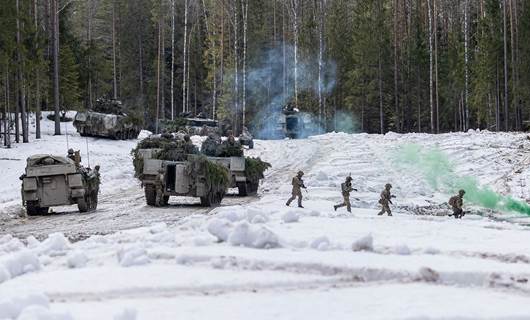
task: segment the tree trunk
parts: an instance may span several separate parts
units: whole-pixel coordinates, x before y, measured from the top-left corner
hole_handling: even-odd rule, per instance
[[[115,15],[115,1],[113,0],[112,5],[112,49],[113,71],[113,99],[117,100],[118,96],[117,78],[116,65],[116,36]]]
[[[182,96],[182,111],[185,112],[187,111],[187,104],[186,89],[187,85],[186,81],[187,69],[187,36],[188,30],[187,32],[188,26],[188,0],[185,0],[184,17],[184,23],[183,56],[183,73]]]
[[[87,86],[88,96],[88,100],[87,107],[92,110],[93,104],[92,104],[94,97],[93,98],[92,77],[91,57],[92,45],[92,0],[88,0],[87,3],[87,40],[88,52],[87,56],[88,72],[87,76],[88,76]]]
[[[469,31],[468,12],[469,0],[465,0],[464,15],[464,55],[465,81],[464,104],[464,127],[463,131],[466,131],[469,127],[469,108],[468,104],[469,88]]]
[[[438,81],[439,83],[438,70],[438,19],[437,0],[433,0],[434,8],[434,17],[433,15],[434,23],[434,54],[435,86],[435,102],[436,124],[436,133],[440,133],[439,110],[439,88]]]
[[[161,19],[162,14],[163,13],[159,12],[158,31],[158,37],[157,58],[157,84],[156,101],[155,132],[157,134],[160,132],[158,131],[159,126],[160,104],[160,68],[161,60],[160,62],[161,56],[161,30],[162,26],[161,23],[162,17]]]
[[[291,7],[293,18],[294,45],[294,89],[295,107],[298,108],[298,39],[299,35],[298,6],[298,0],[291,0]]]
[[[518,100],[518,89],[516,77],[516,72],[517,66],[516,62],[517,46],[515,38],[515,26],[514,13],[516,5],[516,0],[515,5],[513,4],[514,0],[509,0],[510,10],[510,27],[511,43],[510,41],[511,47],[511,58],[512,72],[511,76],[512,80],[513,103],[515,108],[515,130],[517,131],[521,130],[521,123],[522,119],[520,119]]]
[[[61,135],[60,118],[60,105],[59,82],[59,23],[58,0],[52,0],[52,4],[53,28],[53,59],[54,71],[53,75],[54,81],[53,85],[54,93],[54,111],[55,131],[55,135]]]
[[[323,49],[324,51],[323,44],[324,10],[323,5],[324,7],[323,0],[319,0],[318,4],[319,6],[318,30],[319,34],[319,45],[318,68],[318,112],[319,126],[322,126],[323,118],[323,95],[322,91],[323,77],[322,72],[323,74]]]
[[[393,34],[394,32],[394,100],[395,116],[394,114],[395,122],[395,128],[397,132],[400,132],[400,125],[399,104],[398,81],[398,71],[399,73],[398,66],[398,12],[399,0],[394,0],[394,29]]]
[[[243,23],[243,65],[242,86],[243,84],[242,91],[242,127],[246,125],[246,80],[247,76],[246,71],[246,65],[247,43],[247,28],[248,6],[248,0],[242,0],[241,3],[242,7]]]
[[[36,133],[35,138],[40,140],[41,136],[41,106],[40,83],[40,64],[36,68],[35,80],[36,82],[36,110],[35,114],[36,120],[35,118],[36,124]],[[34,0],[34,19],[35,29],[38,35],[38,9],[37,0]],[[35,50],[37,53],[39,48],[38,45],[38,41],[35,41]]]
[[[235,71],[234,78],[235,76],[234,85],[234,103],[235,107],[234,124],[234,133],[237,132],[238,125],[239,103],[239,83],[238,72],[239,74],[238,67],[238,26],[239,28],[238,21],[238,10],[237,0],[234,0],[234,58],[234,65]]]
[[[175,0],[171,0],[171,69],[170,82],[171,104],[171,120],[174,120],[174,77],[175,55],[175,4]]]
[[[17,75],[18,97],[18,108],[19,108],[22,125],[22,131],[23,143],[29,143],[28,134],[28,130],[26,114],[26,102],[25,81],[23,73],[23,64],[21,52],[22,43],[21,36],[20,15],[19,0],[16,0],[16,10],[17,14],[16,23],[17,32],[16,30],[17,54],[16,53],[17,60]]]
[[[502,1],[503,9],[503,48],[504,54],[503,58],[504,68],[504,119],[505,131],[508,132],[509,128],[509,123],[508,100],[509,102],[508,95],[508,71],[507,40],[507,33],[506,10],[506,0]]]
[[[431,0],[427,0],[428,8],[428,27],[429,33],[428,37],[429,45],[429,97],[430,105],[429,103],[430,109],[430,125],[431,133],[435,133],[434,105],[433,96],[433,42],[432,37],[433,33],[432,28],[432,17]]]

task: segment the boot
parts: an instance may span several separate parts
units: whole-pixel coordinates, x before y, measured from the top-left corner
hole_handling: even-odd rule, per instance
[[[299,208],[305,208],[301,205],[298,205]]]
[[[337,205],[335,205],[333,206],[335,211],[337,211]]]
[[[379,212],[378,215],[379,216],[383,215],[384,212]]]
[[[388,213],[388,216],[393,216],[392,213]]]

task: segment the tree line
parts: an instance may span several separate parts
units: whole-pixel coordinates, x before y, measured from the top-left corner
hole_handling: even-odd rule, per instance
[[[289,104],[312,115],[323,131],[338,130],[337,121],[347,115],[351,130],[376,133],[394,132],[433,132],[463,131],[473,128],[501,131],[526,130],[528,126],[530,90],[530,42],[530,5],[522,0],[159,0],[9,0],[0,7],[0,130],[6,145],[9,132],[16,142],[29,142],[29,127],[35,126],[35,139],[39,139],[41,110],[54,110],[55,134],[61,134],[60,111],[90,109],[99,97],[122,99],[127,112],[141,116],[146,127],[156,130],[159,119],[174,119],[182,113],[198,114],[202,112],[213,118],[227,122],[238,132],[244,125],[256,130],[266,121],[264,116]]]

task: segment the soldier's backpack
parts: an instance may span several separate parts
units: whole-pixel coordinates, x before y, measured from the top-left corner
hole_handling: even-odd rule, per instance
[[[449,199],[448,203],[451,207],[455,207],[457,203],[458,198],[457,196],[453,196]]]

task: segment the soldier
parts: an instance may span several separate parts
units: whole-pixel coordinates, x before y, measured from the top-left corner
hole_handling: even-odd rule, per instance
[[[391,200],[391,198],[395,198],[395,196],[390,193],[392,186],[389,182],[385,185],[385,189],[381,192],[379,203],[382,205],[382,210],[377,214],[382,216],[385,212],[389,215],[387,216],[392,216],[391,210],[390,209],[389,204],[393,204]]]
[[[292,179],[292,194],[291,198],[287,201],[286,205],[289,206],[292,201],[296,198],[298,197],[298,207],[303,208],[302,203],[302,195],[301,188],[307,189],[303,182],[302,177],[305,173],[302,171],[298,171],[297,175]]]
[[[186,154],[195,154],[199,152],[191,140],[189,135],[185,135],[184,138],[184,150]]]
[[[217,134],[214,133],[210,133],[203,143],[202,142],[201,151],[202,153],[208,156],[217,156],[218,154],[218,148],[221,143],[220,138]]]
[[[207,136],[208,134],[208,128],[206,124],[204,124],[201,129],[199,133],[200,136]]]
[[[234,136],[232,130],[228,130],[227,135],[227,140],[226,140],[228,144],[233,145],[237,144],[236,143],[236,141]]]
[[[68,152],[67,158],[68,158],[75,162],[76,160],[75,156],[74,151],[71,147],[70,149],[69,147]]]
[[[352,177],[348,175],[345,182],[341,184],[341,190],[343,198],[343,203],[336,205],[334,205],[334,209],[335,211],[339,208],[346,206],[347,207],[347,211],[351,213],[350,192],[353,191],[357,191],[357,189],[353,188],[352,187]]]
[[[462,218],[465,214],[465,213],[462,208],[463,204],[463,196],[465,195],[465,191],[463,190],[459,190],[458,195],[452,196],[449,200],[448,204],[452,207],[453,213],[452,215],[450,214],[449,216],[453,216],[457,219]]]
[[[158,173],[155,178],[156,197],[155,202],[155,206],[161,206],[163,205],[163,201],[164,183],[163,185],[164,179],[164,169],[160,168],[158,171]]]

